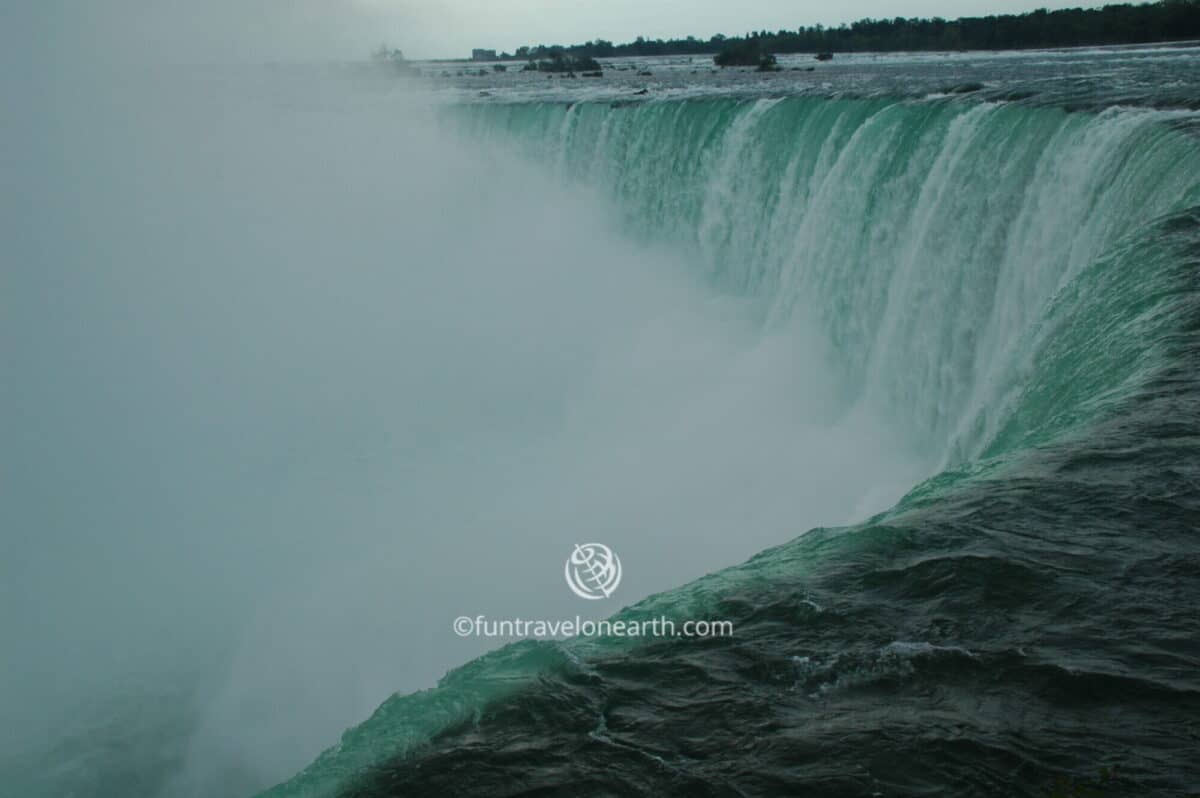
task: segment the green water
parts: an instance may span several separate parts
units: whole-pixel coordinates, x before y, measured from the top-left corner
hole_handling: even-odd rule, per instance
[[[1139,398],[1191,356],[1183,340],[1195,303],[1194,274],[1185,261],[1190,209],[1200,203],[1200,143],[1175,123],[1188,113],[1125,108],[1085,114],[1006,103],[926,100],[784,98],[780,99],[707,99],[636,103],[501,103],[455,106],[444,111],[444,123],[477,145],[513,148],[566,181],[611,199],[627,235],[683,253],[698,277],[722,293],[747,298],[764,330],[784,329],[800,316],[819,326],[843,404],[885,417],[944,472],[917,486],[894,510],[857,529],[813,533],[741,565],[648,600],[626,612],[627,617],[699,617],[719,610],[730,595],[784,595],[784,585],[827,582],[858,557],[882,569],[900,547],[939,549],[921,534],[967,495],[1007,495],[1052,451],[1114,447],[1125,414],[1150,405]],[[515,696],[538,695],[546,673],[587,673],[589,658],[619,661],[626,646],[614,641],[516,644],[452,672],[434,690],[393,698],[295,778],[265,796],[325,796],[370,777],[376,765],[453,754],[463,722],[484,730],[509,722],[487,709]],[[1031,498],[991,522],[1037,529]],[[1072,503],[1067,487],[1029,484],[1053,502]],[[1153,476],[1149,458],[1141,476],[1113,475],[1125,491]],[[365,787],[362,795],[393,794],[381,787]],[[970,613],[970,595],[951,614]],[[397,765],[413,785],[424,778]],[[521,726],[500,726],[496,739]],[[978,596],[981,618],[992,611]]]

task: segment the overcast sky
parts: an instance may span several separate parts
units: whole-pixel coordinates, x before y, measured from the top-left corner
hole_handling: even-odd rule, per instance
[[[387,38],[409,48],[415,56],[462,55],[475,46],[511,50],[524,43],[576,43],[599,37],[619,42],[631,40],[641,35],[651,38],[695,36],[706,38],[716,33],[736,34],[751,30],[793,28],[815,24],[834,25],[866,17],[927,16],[953,17],[1027,11],[1042,7],[1062,7],[1098,5],[1086,2],[1040,2],[1036,0],[846,0],[837,4],[821,0],[606,0],[585,2],[557,0],[354,0],[358,5],[377,15],[389,31]]]
[[[839,3],[817,0],[531,0],[107,0],[0,0],[0,39],[6,32],[18,49],[58,58],[97,52],[121,53],[122,57],[196,61],[304,61],[362,58],[382,42],[404,49],[411,58],[464,57],[476,46],[511,51],[523,44],[573,44],[600,37],[621,43],[637,38],[708,37],[716,33],[735,35],[751,30],[794,28],[819,23],[831,26],[865,17],[957,16],[1026,11],[1042,6],[1063,7],[1098,3],[1025,0],[845,0]]]

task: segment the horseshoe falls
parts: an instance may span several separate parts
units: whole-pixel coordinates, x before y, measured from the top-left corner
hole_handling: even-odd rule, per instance
[[[1188,607],[1197,590],[1197,286],[1200,161],[1190,113],[1127,108],[1081,113],[1013,103],[876,99],[755,98],[664,101],[615,106],[607,101],[473,104],[446,109],[445,121],[482,146],[510,146],[566,183],[597,192],[616,207],[627,236],[684,253],[694,277],[717,294],[743,299],[761,336],[789,335],[798,325],[816,338],[834,406],[830,425],[877,419],[923,471],[897,503],[856,526],[810,530],[745,562],[630,606],[619,617],[731,618],[738,626],[733,641],[622,643],[611,640],[516,644],[448,674],[435,690],[392,698],[301,774],[266,795],[779,795],[1040,794],[1053,775],[1117,767],[1123,779],[1155,794],[1182,794],[1195,780],[1197,620]]]
[[[1143,50],[838,60],[823,73],[697,75],[694,64],[649,59],[655,81],[644,95],[626,71],[605,88],[512,73],[416,85],[363,68],[184,69],[152,74],[58,74],[53,93],[22,98],[6,126],[1,160],[19,190],[4,200],[6,386],[0,621],[5,646],[0,794],[99,798],[497,796],[1046,796],[1058,784],[1089,785],[1101,768],[1111,794],[1189,796],[1200,781],[1200,429],[1200,125],[1184,88],[1155,92],[1164,72],[1196,75],[1196,50]],[[720,636],[460,635],[458,620],[728,621],[734,633]],[[611,547],[623,565],[610,597],[588,602],[564,583],[564,561],[589,542]],[[982,90],[946,91],[982,76]]]
[[[838,402],[886,416],[912,447],[941,467],[1066,431],[1066,419],[1042,425],[1038,407],[1019,407],[1030,388],[1038,351],[1059,323],[1049,311],[1053,300],[1088,278],[1088,270],[1157,219],[1192,207],[1198,195],[1194,137],[1174,128],[1192,115],[1125,109],[1087,115],[1011,104],[774,98],[647,103],[617,109],[606,103],[475,105],[454,109],[478,138],[500,135],[520,146],[530,158],[549,162],[564,181],[598,187],[614,199],[631,234],[645,241],[664,241],[686,253],[698,277],[727,293],[753,298],[767,330],[800,316],[818,327],[838,380]],[[1097,352],[1093,366],[1103,364],[1105,391],[1119,391],[1129,367]],[[1062,411],[1077,403],[1061,396]]]

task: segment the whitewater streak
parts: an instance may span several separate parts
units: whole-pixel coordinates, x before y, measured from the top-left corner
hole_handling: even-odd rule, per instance
[[[630,235],[679,247],[703,276],[722,291],[752,299],[767,330],[804,317],[822,330],[841,403],[853,413],[879,413],[941,468],[960,468],[915,488],[893,513],[930,505],[967,476],[1015,464],[1032,446],[1066,439],[1103,419],[1170,365],[1184,297],[1180,267],[1165,233],[1186,223],[1169,218],[1200,203],[1200,159],[1195,138],[1178,124],[1188,113],[1124,108],[1084,114],[1012,103],[793,98],[622,103],[475,104],[448,109],[447,120],[490,145],[504,141],[552,168],[565,180],[595,188],[617,201]],[[393,698],[293,780],[266,793],[277,798],[326,795],[360,780],[385,761],[400,761],[440,731],[478,714],[482,707],[532,683],[539,671],[577,668],[586,656],[619,649],[620,640],[509,647],[451,672],[434,691]],[[646,601],[619,617],[697,616],[731,591],[817,568],[806,553],[783,547],[741,566]],[[858,539],[877,537],[864,526]]]
[[[609,104],[603,103],[478,104],[451,109],[483,140],[501,134],[529,155],[554,165],[562,178],[602,189],[617,200],[632,233],[684,247],[699,270],[724,290],[759,297],[767,324],[784,324],[798,314],[818,321],[827,338],[829,358],[843,378],[842,400],[881,412],[944,465],[977,455],[995,439],[1022,387],[1030,358],[1051,328],[1042,323],[1050,300],[1108,249],[1155,218],[1200,202],[1195,137],[1173,127],[1193,113],[1115,107],[1097,115],[1006,103],[786,98]]]

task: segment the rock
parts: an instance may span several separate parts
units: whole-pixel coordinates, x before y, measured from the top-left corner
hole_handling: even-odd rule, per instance
[[[754,66],[760,68],[768,58],[774,64],[774,56],[764,50],[762,43],[758,39],[737,40],[723,48],[713,59],[714,63],[720,67]]]
[[[599,71],[603,68],[600,63],[591,57],[584,57],[578,58],[557,51],[550,59],[532,62],[533,68],[543,72],[560,73],[591,71]]]
[[[829,61],[833,59],[833,54],[829,52],[821,52],[823,53],[818,53],[815,57],[816,60],[821,61]]]
[[[776,72],[781,71],[781,67],[779,67],[775,56],[770,54],[762,56],[758,64],[756,72]]]

